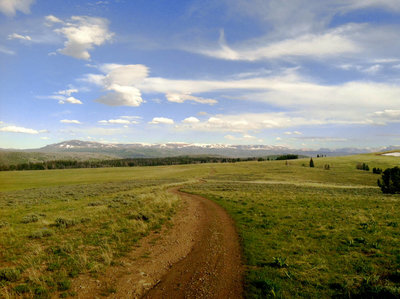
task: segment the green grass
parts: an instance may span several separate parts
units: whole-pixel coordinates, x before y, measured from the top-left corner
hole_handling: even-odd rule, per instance
[[[361,155],[349,157],[314,159],[316,168],[303,167],[302,164],[308,165],[308,160],[291,161],[287,167],[283,161],[278,162],[246,163],[235,165],[235,171],[230,171],[228,166],[217,167],[207,183],[185,186],[185,191],[202,195],[215,201],[221,205],[231,214],[238,228],[246,261],[246,297],[251,298],[280,297],[286,298],[291,297],[324,298],[330,297],[375,298],[381,297],[395,298],[400,296],[400,195],[383,195],[376,185],[376,181],[380,176],[368,172],[357,170],[355,166],[359,162],[364,162],[373,167],[383,168],[398,165],[400,160],[374,155]],[[330,170],[323,170],[324,164],[330,164]]]
[[[153,230],[158,230],[172,217],[179,207],[179,199],[165,191],[172,184],[185,183],[187,191],[203,195],[214,200],[226,208],[235,221],[241,238],[247,266],[246,279],[246,291],[249,298],[276,297],[326,297],[370,294],[374,293],[399,295],[400,270],[400,195],[382,195],[376,184],[379,175],[356,169],[356,163],[366,163],[371,168],[378,167],[383,169],[399,165],[400,158],[374,155],[314,159],[315,168],[308,167],[308,159],[280,161],[145,167],[0,172],[0,298],[20,296],[44,298],[56,295],[61,297],[74,295],[70,289],[74,278],[83,273],[100,276],[108,266],[113,265],[136,245],[138,240]],[[208,183],[200,184],[194,183],[200,178],[205,178]],[[325,164],[330,164],[330,170],[323,169]]]
[[[32,298],[40,293],[44,297],[70,290],[72,278],[82,273],[90,273],[98,276],[108,267],[131,250],[138,240],[153,230],[158,230],[165,223],[169,221],[179,206],[179,199],[165,190],[167,185],[178,182],[174,179],[158,180],[139,180],[96,184],[60,186],[2,192],[0,196],[0,219],[4,224],[0,229],[0,297],[13,297],[20,293]]]

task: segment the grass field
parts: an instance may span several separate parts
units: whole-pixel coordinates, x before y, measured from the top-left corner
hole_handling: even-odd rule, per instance
[[[63,296],[74,296],[69,289],[73,279],[82,273],[100,275],[105,268],[115,263],[142,237],[166,224],[179,207],[179,199],[165,191],[172,184],[185,184],[184,190],[210,198],[225,207],[235,221],[241,238],[247,266],[246,279],[246,290],[248,297],[347,297],[362,297],[373,293],[387,296],[400,297],[400,195],[383,195],[376,186],[376,180],[381,176],[355,169],[357,163],[366,163],[371,167],[387,168],[400,164],[400,158],[375,155],[359,155],[350,157],[314,158],[315,168],[308,167],[308,159],[286,161],[247,162],[231,164],[209,164],[132,168],[114,168],[5,172],[0,172],[0,295],[6,298],[18,295],[29,297],[46,298],[52,294]],[[198,184],[198,178],[206,178],[206,183]],[[330,170],[323,169],[326,164],[330,164]]]
[[[381,176],[355,169],[357,162],[364,162],[373,167],[387,168],[399,164],[400,159],[371,155],[314,159],[316,168],[308,168],[308,160],[290,161],[288,166],[285,162],[251,163],[237,165],[234,173],[223,167],[217,167],[207,183],[187,186],[184,190],[191,193],[199,194],[215,201],[221,205],[231,214],[237,225],[242,242],[247,267],[246,286],[246,293],[249,298],[282,297],[299,297],[316,298],[339,297],[364,298],[399,298],[400,291],[400,195],[383,195],[376,185],[376,180]],[[330,164],[330,170],[323,169],[326,164]]]

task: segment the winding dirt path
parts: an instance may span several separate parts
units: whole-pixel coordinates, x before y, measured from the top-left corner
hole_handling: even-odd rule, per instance
[[[121,261],[122,265],[109,267],[102,277],[95,279],[88,276],[79,277],[73,284],[78,298],[149,298],[243,298],[243,268],[240,245],[233,221],[222,207],[211,201],[202,197],[185,193],[179,191],[179,186],[168,190],[182,198],[183,207],[174,218],[172,227],[167,227],[158,233],[153,233],[141,240],[139,245],[125,258]]]
[[[185,193],[179,192],[177,188],[172,191],[179,195],[188,202],[195,202],[199,205],[200,213],[197,232],[194,245],[190,253],[183,259],[179,262],[173,265],[170,270],[161,280],[161,281],[146,294],[145,298],[241,298],[243,290],[242,287],[242,264],[240,246],[233,222],[224,209],[215,203],[202,197]]]

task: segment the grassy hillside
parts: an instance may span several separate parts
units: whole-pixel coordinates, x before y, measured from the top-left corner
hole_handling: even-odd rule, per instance
[[[89,153],[47,153],[33,152],[11,151],[6,151],[0,150],[0,165],[15,165],[25,163],[34,163],[47,161],[60,160],[76,160],[80,161],[93,160],[102,160],[113,159],[117,158],[116,156],[103,154]]]
[[[376,186],[378,175],[356,169],[356,163],[366,163],[371,167],[387,168],[400,164],[400,158],[375,155],[359,155],[333,158],[314,158],[315,168],[308,167],[309,159],[281,161],[247,162],[231,164],[207,164],[151,167],[84,169],[8,172],[0,172],[0,294],[11,297],[20,294],[45,298],[50,294],[71,295],[69,287],[73,278],[82,273],[97,275],[110,265],[117,263],[120,256],[151,230],[158,230],[179,209],[179,199],[164,191],[172,184],[185,184],[185,190],[205,196],[224,206],[236,222],[241,238],[247,266],[246,286],[248,296],[252,298],[273,296],[284,297],[297,297],[365,296],[374,292],[387,296],[399,296],[400,280],[400,239],[400,195],[383,195]],[[197,183],[198,178],[206,178],[206,183]],[[330,170],[323,169],[326,164],[330,164]]]

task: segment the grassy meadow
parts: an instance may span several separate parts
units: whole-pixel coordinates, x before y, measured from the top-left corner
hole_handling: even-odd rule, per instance
[[[356,169],[356,163],[367,163],[371,169],[376,166],[383,169],[400,164],[400,158],[375,155],[359,155],[350,157],[314,158],[315,168],[308,167],[309,159],[274,161],[146,167],[0,172],[0,298],[12,298],[16,296],[47,298],[55,294],[62,297],[75,296],[70,290],[71,281],[83,272],[98,276],[110,265],[118,264],[118,259],[129,251],[143,236],[166,225],[180,207],[179,199],[166,191],[169,186],[182,183],[185,191],[202,195],[222,205],[235,220],[242,243],[246,267],[246,293],[249,298],[280,297],[363,297],[370,296],[400,297],[400,195],[383,195],[375,183],[380,175]],[[326,164],[331,165],[329,170],[323,169]],[[198,184],[200,178],[206,179]]]
[[[89,273],[94,276],[101,274],[107,266],[118,264],[118,259],[131,250],[132,246],[136,246],[138,240],[152,231],[158,230],[169,221],[179,207],[179,199],[165,190],[170,186],[204,175],[210,169],[206,166],[199,170],[186,167],[162,167],[87,169],[39,171],[0,172],[0,298],[13,298],[17,296],[41,298],[47,298],[55,294],[61,297],[77,295],[70,292],[71,281],[80,274]]]
[[[376,181],[380,176],[373,173],[355,169],[358,162],[365,162],[371,167],[387,168],[399,165],[400,159],[375,155],[359,155],[359,156],[328,158],[314,158],[315,168],[308,167],[308,159],[285,161],[239,164],[232,173],[226,166],[218,167],[205,183],[186,186],[184,190],[191,193],[199,194],[215,201],[224,207],[235,220],[242,243],[247,271],[246,278],[246,294],[248,298],[282,297],[328,298],[332,297],[347,298],[399,298],[400,291],[400,195],[384,195],[376,185]],[[324,168],[325,164],[331,165],[329,171]]]

